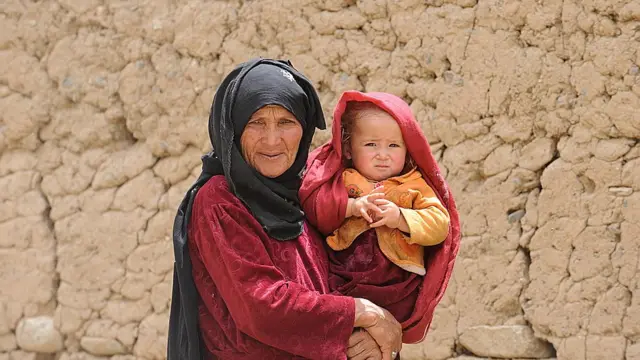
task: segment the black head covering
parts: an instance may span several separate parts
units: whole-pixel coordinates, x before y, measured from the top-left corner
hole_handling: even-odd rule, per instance
[[[309,81],[286,63],[264,60],[260,62],[240,66],[225,79],[215,95],[209,123],[209,133],[215,153],[222,165],[224,175],[233,193],[245,204],[271,237],[280,240],[287,240],[297,237],[302,231],[304,215],[299,203],[298,194],[302,171],[305,166],[312,138],[316,128],[325,128],[325,122],[318,96]],[[256,111],[266,105],[280,105],[296,116],[303,129],[303,133],[297,156],[291,167],[276,179],[267,178],[248,165],[242,156],[239,144],[240,137],[251,115]]]
[[[187,233],[192,207],[197,192],[213,175],[224,175],[233,193],[242,201],[271,237],[283,241],[296,238],[303,230],[304,213],[301,209],[297,195],[311,142],[316,128],[325,129],[326,125],[318,96],[310,81],[295,69],[289,61],[262,59],[255,59],[237,66],[223,81],[216,92],[211,109],[208,128],[214,151],[202,157],[203,164],[202,173],[186,194],[178,208],[173,227],[173,240],[175,261],[167,354],[167,360],[201,360],[203,351],[198,324],[198,294],[193,281],[191,263],[187,246]],[[263,176],[245,162],[238,141],[253,112],[267,105],[281,105],[295,116],[303,127],[303,133],[296,158],[292,166],[280,176],[272,179]]]

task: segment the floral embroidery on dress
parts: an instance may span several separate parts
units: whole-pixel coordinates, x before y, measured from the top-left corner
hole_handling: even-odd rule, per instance
[[[353,184],[350,184],[346,186],[346,187],[348,194],[351,197],[359,197],[362,195],[362,191],[357,185]]]

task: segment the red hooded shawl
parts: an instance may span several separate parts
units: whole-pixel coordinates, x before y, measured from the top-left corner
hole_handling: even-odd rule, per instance
[[[425,258],[426,274],[423,278],[421,288],[410,318],[402,322],[403,330],[403,343],[416,343],[423,340],[429,328],[436,306],[443,296],[451,276],[460,241],[460,228],[459,217],[452,194],[440,171],[427,140],[407,103],[395,95],[377,92],[363,93],[356,91],[348,91],[343,93],[334,110],[332,133],[332,140],[312,152],[309,156],[306,173],[299,194],[302,205],[307,217],[325,236],[338,228],[345,218],[348,196],[340,175],[344,169],[342,155],[341,132],[341,117],[349,101],[367,101],[375,104],[393,116],[399,125],[410,155],[417,165],[428,185],[433,189],[449,212],[450,218],[450,227],[448,236],[440,245],[425,247]]]

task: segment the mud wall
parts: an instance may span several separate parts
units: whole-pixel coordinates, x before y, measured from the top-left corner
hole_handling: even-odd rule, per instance
[[[172,269],[170,231],[175,207],[199,171],[199,155],[209,149],[205,123],[212,96],[222,76],[238,63],[255,56],[288,58],[317,84],[328,117],[339,93],[349,89],[393,92],[410,102],[455,193],[463,222],[463,241],[453,280],[435,316],[432,330],[424,344],[407,347],[403,359],[550,358],[584,360],[640,359],[640,284],[638,280],[640,215],[640,1],[514,0],[266,0],[256,1],[153,0],[5,0],[0,3],[0,297],[0,359],[164,359]],[[317,134],[316,145],[328,139],[327,131]]]

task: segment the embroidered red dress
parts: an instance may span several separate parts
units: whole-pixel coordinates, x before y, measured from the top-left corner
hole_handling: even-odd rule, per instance
[[[270,238],[237,197],[230,192],[224,176],[214,176],[198,191],[193,206],[192,222],[189,227],[189,249],[192,261],[194,282],[201,297],[199,308],[199,321],[204,345],[210,354],[205,354],[205,358],[249,360],[290,359],[345,359],[348,340],[352,332],[355,313],[354,300],[350,297],[331,295],[328,288],[328,260],[323,237],[306,225],[303,233],[296,240],[280,241]]]

